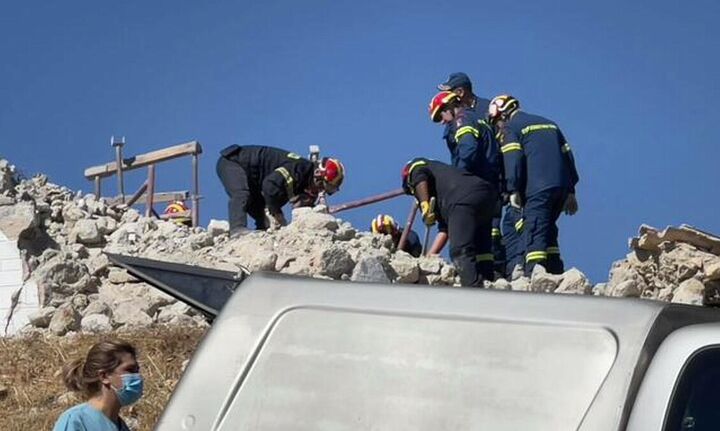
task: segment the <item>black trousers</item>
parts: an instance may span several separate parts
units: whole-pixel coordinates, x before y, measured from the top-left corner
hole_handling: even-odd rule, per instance
[[[497,192],[490,184],[486,186],[478,186],[471,191],[462,199],[451,206],[447,216],[448,234],[450,245],[450,256],[453,261],[460,276],[461,284],[465,286],[483,286],[483,280],[493,281],[494,277],[493,265],[494,261],[492,250],[492,219],[495,213],[497,198]]]
[[[261,192],[259,180],[248,175],[249,168],[241,157],[228,158],[221,156],[218,161],[216,167],[217,174],[229,197],[228,210],[228,217],[231,233],[247,227],[247,217],[248,213],[255,221],[257,230],[267,229],[264,212],[265,202]]]

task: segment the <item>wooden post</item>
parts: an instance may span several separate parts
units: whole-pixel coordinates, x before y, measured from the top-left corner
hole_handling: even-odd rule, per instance
[[[155,186],[155,164],[148,165],[147,193],[146,191],[146,209],[145,216],[150,217],[153,213],[153,206]]]
[[[192,213],[191,211],[192,226],[195,227],[199,226],[199,176],[198,155],[193,153],[192,158],[192,173],[193,179],[192,202]]]

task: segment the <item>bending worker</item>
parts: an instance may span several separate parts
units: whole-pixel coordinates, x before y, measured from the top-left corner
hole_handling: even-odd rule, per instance
[[[492,99],[489,110],[489,116],[492,122],[498,124],[501,148],[504,160],[507,192],[510,193],[510,205],[517,209],[522,209],[524,220],[523,234],[525,249],[525,274],[529,276],[537,263],[543,265],[548,272],[558,274],[564,271],[558,244],[558,229],[556,223],[562,210],[572,216],[579,209],[575,196],[575,186],[579,179],[570,147],[557,124],[545,118],[520,111],[519,101],[510,95],[501,95]]]
[[[420,207],[424,223],[428,226],[438,223],[439,233],[429,253],[439,253],[449,236],[450,248],[450,255],[459,273],[462,286],[483,286],[483,279],[492,280],[493,276],[492,259],[482,255],[481,250],[488,250],[487,244],[491,241],[489,233],[479,227],[489,223],[493,215],[494,205],[497,199],[497,192],[494,186],[485,180],[470,173],[440,162],[423,158],[416,158],[405,164],[402,173],[402,185],[405,193],[414,196]]]
[[[232,145],[221,151],[221,155],[217,163],[217,173],[230,199],[228,203],[230,231],[231,236],[236,236],[247,230],[247,213],[254,219],[257,230],[266,229],[274,225],[286,225],[281,208],[291,200],[296,201],[303,205],[312,205],[321,191],[332,194],[338,190],[344,178],[344,167],[339,160],[331,158],[323,158],[316,164],[292,152],[267,146],[244,146]]]
[[[446,125],[444,136],[445,141],[450,153],[452,166],[466,171],[483,179],[498,192],[502,173],[502,163],[499,147],[492,128],[477,111],[467,109],[461,104],[460,99],[454,92],[446,91],[441,91],[432,98],[429,108],[431,121]],[[503,254],[501,249],[493,250],[492,219],[486,222],[477,221],[478,227],[487,237],[487,241],[480,244],[479,256],[487,259],[493,266],[502,262],[496,262],[496,253],[499,258]],[[496,216],[501,210],[501,203],[497,200],[490,209]],[[504,262],[500,271],[504,274]]]
[[[390,235],[396,248],[398,247],[404,229],[399,227],[395,221],[390,215],[380,214],[371,221],[371,230],[373,234],[383,234]],[[420,241],[419,237],[415,231],[410,230],[407,235],[405,243],[402,250],[408,253],[414,257],[421,257],[423,246]]]

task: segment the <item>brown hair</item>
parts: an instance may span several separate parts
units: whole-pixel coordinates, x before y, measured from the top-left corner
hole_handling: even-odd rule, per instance
[[[136,358],[136,349],[130,344],[123,341],[102,341],[92,346],[89,351],[85,359],[79,358],[70,362],[63,367],[63,380],[66,387],[72,391],[76,391],[81,392],[88,396],[92,396],[99,392],[101,387],[99,374],[102,372],[110,372],[119,366],[121,361],[121,354],[128,353]]]

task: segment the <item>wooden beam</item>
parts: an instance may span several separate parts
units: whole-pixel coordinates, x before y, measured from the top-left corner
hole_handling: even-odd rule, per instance
[[[169,147],[136,156],[123,159],[122,166],[122,170],[125,171],[136,169],[160,162],[169,160],[187,155],[196,155],[202,153],[202,148],[199,142],[195,141],[190,142]],[[117,173],[117,162],[111,162],[102,165],[90,167],[85,170],[84,175],[87,179],[101,178],[111,176]]]
[[[153,202],[158,203],[163,203],[177,201],[186,201],[190,199],[190,195],[189,191],[175,191],[169,192],[155,193],[153,200]],[[132,205],[138,205],[146,203],[147,193],[143,193],[137,200],[132,203]],[[121,200],[119,196],[107,200],[110,205],[116,205],[121,203]],[[126,202],[132,197],[130,195],[126,195]]]

